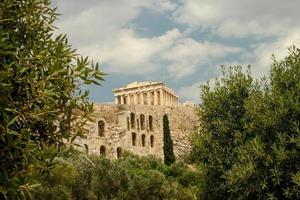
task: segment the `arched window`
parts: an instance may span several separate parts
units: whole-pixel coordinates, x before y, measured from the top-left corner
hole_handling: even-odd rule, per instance
[[[153,118],[150,114],[149,116],[149,130],[152,131],[153,131]]]
[[[140,127],[141,125],[141,130],[145,130],[145,116],[142,114],[140,114],[140,125],[141,123]]]
[[[103,120],[99,120],[98,123],[98,134],[100,137],[104,137],[105,135],[105,122]]]
[[[153,147],[154,145],[154,136],[152,134],[150,137],[150,146]]]
[[[117,149],[117,158],[120,158],[122,155],[122,149],[123,148],[119,147]]]
[[[136,146],[136,133],[132,133],[132,146]]]
[[[106,152],[106,149],[104,145],[103,144],[100,148],[100,154],[101,156],[105,156]]]
[[[89,148],[87,144],[84,144],[86,154],[90,153],[89,152]]]
[[[142,147],[145,147],[145,141],[146,135],[144,134],[143,133],[141,137],[142,141]]]
[[[135,127],[135,114],[133,113],[130,114],[131,128],[134,129]]]

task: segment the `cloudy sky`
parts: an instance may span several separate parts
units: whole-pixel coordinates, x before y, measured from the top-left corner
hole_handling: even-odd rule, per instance
[[[233,65],[252,66],[252,72],[255,77],[260,77],[266,74],[270,68],[270,58],[273,52],[280,59],[287,53],[287,48],[293,44],[300,46],[300,0],[294,0],[161,0],[54,0],[53,4],[61,15],[59,20],[56,24],[60,33],[67,33],[70,42],[79,53],[99,62],[104,72],[108,74],[102,86],[90,86],[91,100],[98,102],[109,102],[113,101],[112,89],[137,80],[163,81],[179,95],[181,102],[189,99],[199,104],[200,98],[199,85],[213,79],[218,76],[222,64],[228,66]]]

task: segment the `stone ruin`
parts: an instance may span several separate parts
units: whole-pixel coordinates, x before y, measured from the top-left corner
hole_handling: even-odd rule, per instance
[[[115,104],[94,104],[95,110],[92,117],[94,120],[87,125],[88,133],[85,138],[76,140],[82,150],[89,154],[95,154],[104,156],[111,159],[115,159],[120,157],[123,151],[128,151],[140,155],[154,155],[163,159],[163,115],[167,114],[169,121],[170,132],[172,137],[175,156],[180,157],[190,150],[189,135],[198,131],[199,122],[196,107],[192,105],[181,105],[174,91],[169,88],[162,82],[134,82],[121,88],[113,90],[115,97]]]

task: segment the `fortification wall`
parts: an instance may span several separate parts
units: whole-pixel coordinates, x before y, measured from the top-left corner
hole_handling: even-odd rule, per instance
[[[198,129],[199,122],[195,107],[187,106],[166,106],[124,105],[95,104],[95,111],[93,115],[93,119],[94,121],[88,124],[89,133],[85,139],[78,139],[76,142],[82,146],[81,148],[90,154],[102,154],[110,158],[116,158],[125,150],[140,155],[155,155],[158,157],[163,159],[163,115],[167,113],[169,120],[170,132],[173,140],[174,152],[177,157],[187,152],[190,148],[190,144],[188,138],[189,135]],[[104,127],[100,124],[103,123]]]

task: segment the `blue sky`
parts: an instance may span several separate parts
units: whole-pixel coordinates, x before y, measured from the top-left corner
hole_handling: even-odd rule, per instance
[[[134,81],[163,81],[178,94],[181,102],[189,100],[199,104],[200,98],[199,85],[215,79],[219,74],[221,65],[229,66],[238,64],[244,66],[251,65],[253,75],[258,78],[266,74],[270,68],[272,52],[280,59],[287,54],[287,47],[293,45],[300,46],[300,0],[251,0],[166,0],[70,0],[54,0],[53,4],[61,15],[56,23],[59,33],[67,33],[69,41],[78,52],[100,63],[102,71],[107,74],[102,86],[89,86],[91,100],[97,102],[110,102],[114,100],[112,89]]]

